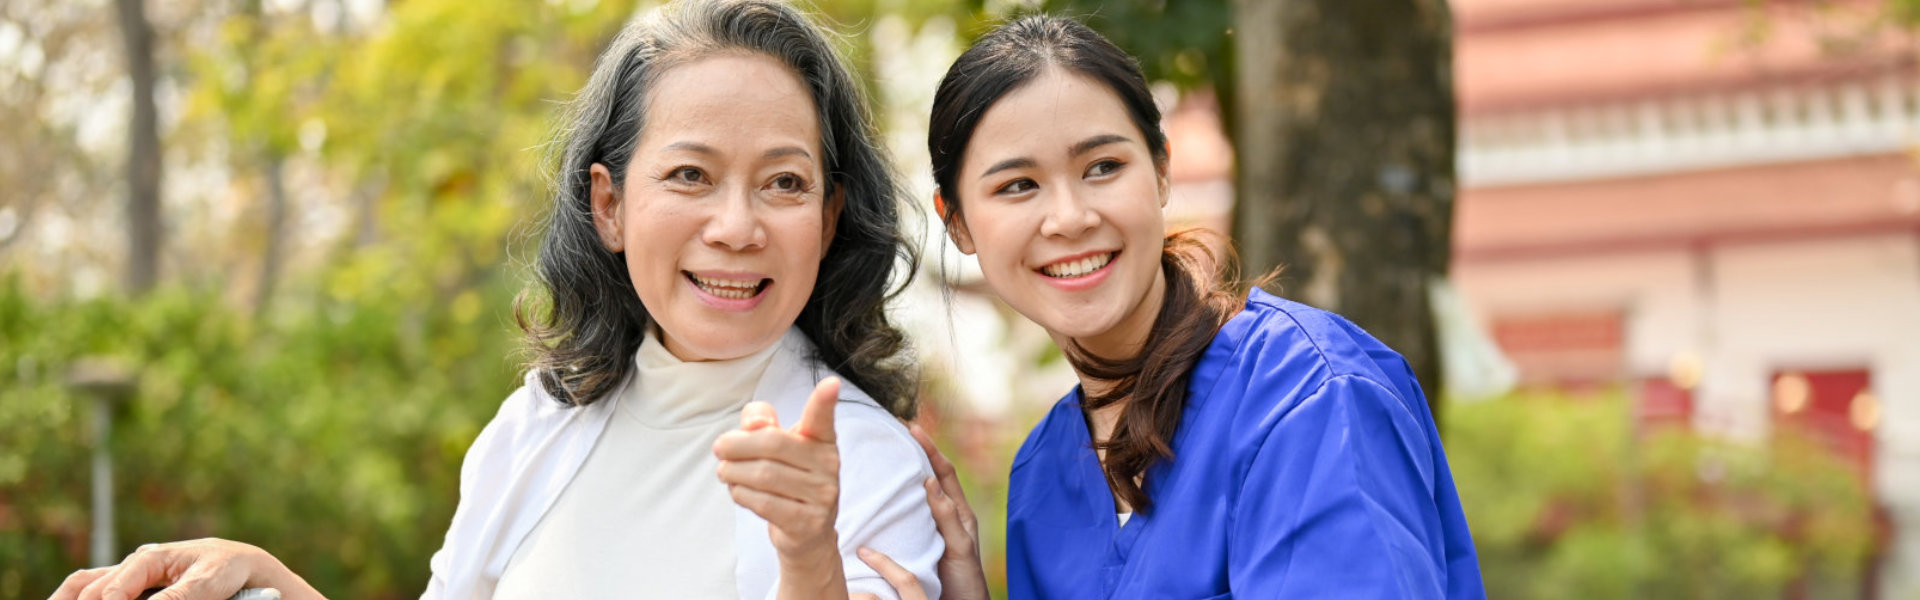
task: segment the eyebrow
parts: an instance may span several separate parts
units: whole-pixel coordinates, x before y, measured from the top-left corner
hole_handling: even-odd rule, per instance
[[[1094,149],[1105,145],[1130,141],[1127,137],[1115,134],[1101,134],[1089,138],[1073,145],[1069,148],[1069,156],[1080,156]],[[1021,157],[1000,161],[985,171],[980,177],[984,179],[998,172],[1011,169],[1036,167],[1036,162],[1029,158]]]
[[[1031,159],[1022,157],[1009,159],[998,162],[984,172],[979,178],[984,179],[998,172],[1012,169],[1025,168],[1031,168],[1036,166],[1036,162]]]
[[[699,142],[689,141],[683,141],[670,144],[664,150],[676,150],[687,151],[712,156],[716,156],[721,153],[713,147]],[[763,154],[763,159],[772,159],[790,156],[797,156],[811,160],[813,155],[807,150],[798,146],[784,146],[771,149]]]
[[[1115,134],[1104,134],[1094,136],[1073,145],[1069,150],[1069,156],[1078,156],[1086,153],[1098,147],[1114,143],[1122,143],[1130,140],[1126,137]]]
[[[763,154],[763,159],[771,159],[792,156],[797,156],[811,160],[812,156],[810,152],[803,148],[796,146],[784,146],[771,149]]]
[[[664,150],[681,150],[708,155],[718,155],[719,153],[715,148],[698,142],[686,141],[671,143]]]

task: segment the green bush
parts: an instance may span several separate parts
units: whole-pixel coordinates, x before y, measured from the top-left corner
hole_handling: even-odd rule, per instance
[[[389,294],[351,303],[320,300],[259,323],[207,292],[171,287],[134,304],[125,300],[41,301],[27,295],[16,277],[0,278],[0,466],[0,598],[35,597],[51,592],[68,572],[86,566],[89,522],[89,404],[64,385],[67,369],[81,356],[111,356],[135,367],[139,390],[116,416],[112,445],[119,551],[142,543],[216,536],[251,542],[276,554],[325,593],[348,598],[411,598],[424,588],[429,554],[438,548],[457,499],[458,466],[467,446],[516,382],[511,326],[464,305],[509,306],[509,289],[482,289],[456,294],[452,310],[405,304]]]
[[[1868,495],[1847,465],[1804,439],[1782,434],[1763,446],[1715,441],[1674,427],[1637,432],[1626,400],[1615,394],[1600,398],[1512,397],[1476,403],[1447,402],[1445,439],[1452,468],[1474,537],[1489,596],[1503,598],[1775,598],[1791,586],[1804,585],[1813,597],[1857,597],[1872,533]]]

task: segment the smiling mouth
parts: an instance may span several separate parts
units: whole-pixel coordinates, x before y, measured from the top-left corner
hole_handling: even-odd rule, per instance
[[[763,292],[773,281],[769,278],[763,278],[755,280],[743,280],[703,277],[683,270],[683,276],[704,292],[722,299],[742,300],[751,298]]]
[[[1117,255],[1118,251],[1089,256],[1073,260],[1063,261],[1043,266],[1038,270],[1045,276],[1058,279],[1074,279],[1091,274],[1107,266]]]

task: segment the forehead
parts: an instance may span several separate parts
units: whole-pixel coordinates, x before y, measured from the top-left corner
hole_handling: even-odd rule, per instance
[[[1041,159],[1064,157],[1070,146],[1092,135],[1116,134],[1138,142],[1140,135],[1118,94],[1105,84],[1083,75],[1055,67],[1049,67],[1036,77],[1008,92],[990,106],[977,125],[963,162],[963,170],[981,169],[1001,158],[1020,156]]]
[[[659,77],[649,95],[641,140],[642,149],[694,138],[710,144],[731,144],[757,147],[800,142],[815,148],[820,141],[818,112],[808,87],[796,72],[772,57],[743,51],[721,53],[698,58],[671,67]]]

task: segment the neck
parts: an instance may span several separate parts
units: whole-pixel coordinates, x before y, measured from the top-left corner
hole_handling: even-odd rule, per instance
[[[1073,338],[1049,331],[1057,346],[1064,348],[1076,343],[1082,350],[1102,359],[1114,361],[1132,360],[1142,352],[1165,301],[1166,285],[1164,272],[1156,269],[1154,278],[1140,301],[1110,329],[1088,336]],[[1089,397],[1103,395],[1112,389],[1114,383],[1093,377],[1075,365],[1074,369],[1085,395]],[[1115,407],[1125,404],[1123,399],[1110,406]]]
[[[1126,403],[1122,401],[1091,410],[1084,410],[1089,428],[1090,437],[1095,444],[1104,442],[1111,438],[1121,413]],[[1100,450],[1100,456],[1104,459],[1104,450]]]

